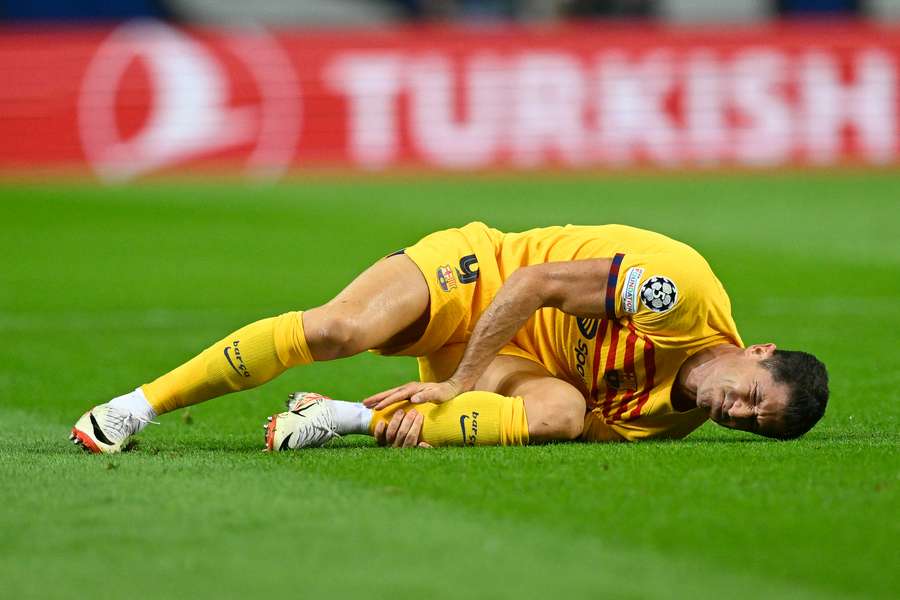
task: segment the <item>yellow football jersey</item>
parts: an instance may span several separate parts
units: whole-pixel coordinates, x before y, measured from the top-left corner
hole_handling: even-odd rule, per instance
[[[551,262],[603,258],[612,259],[605,297],[596,299],[602,318],[577,318],[552,308],[539,309],[500,354],[520,356],[541,363],[555,376],[572,383],[584,393],[588,407],[583,438],[591,440],[609,440],[683,437],[704,422],[706,414],[698,409],[681,413],[672,408],[670,393],[679,368],[688,357],[704,348],[725,342],[743,346],[731,316],[730,300],[706,261],[693,248],[658,233],[620,225],[547,227],[519,233],[503,233],[477,221],[459,228],[435,232],[404,251],[419,266],[430,289],[430,320],[421,339],[407,347],[382,349],[380,353],[418,356],[421,381],[441,381],[454,373],[474,327],[506,279],[519,267]]]
[[[682,438],[704,422],[707,414],[698,409],[680,413],[673,408],[669,397],[679,368],[688,357],[705,347],[725,343],[743,345],[731,315],[731,304],[723,287],[701,255],[687,245],[657,233],[621,225],[569,226],[504,234],[497,255],[501,279],[523,266],[550,262],[600,258],[612,259],[603,305],[603,318],[577,318],[552,308],[540,309],[521,329],[504,352],[538,359],[551,373],[581,388],[587,400],[588,414],[584,436],[594,440],[664,438]]]

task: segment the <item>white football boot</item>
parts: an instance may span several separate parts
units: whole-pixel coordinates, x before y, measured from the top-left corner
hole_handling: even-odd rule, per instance
[[[331,399],[316,393],[306,392],[294,392],[289,396],[288,411],[268,417],[268,423],[263,426],[266,431],[265,442],[267,451],[281,451],[321,446],[335,437],[340,437],[336,430],[336,421]]]
[[[75,445],[80,445],[84,450],[94,453],[119,453],[129,438],[153,421],[136,416],[129,412],[106,403],[94,407],[83,415],[76,423],[72,429],[69,438]]]

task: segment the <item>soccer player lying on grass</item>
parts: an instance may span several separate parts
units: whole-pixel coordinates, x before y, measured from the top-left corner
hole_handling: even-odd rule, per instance
[[[308,393],[294,393],[286,411],[271,417],[266,428],[266,448],[275,451],[322,445],[338,434],[371,434],[396,445],[422,443],[429,445],[514,445],[566,440],[609,441],[684,437],[709,418],[721,425],[784,440],[808,431],[823,415],[828,395],[825,366],[809,353],[776,350],[774,343],[744,347],[732,319],[729,298],[705,260],[693,248],[659,234],[620,225],[548,227],[520,233],[503,233],[478,222],[435,233],[371,266],[327,304],[302,312],[291,312],[246,325],[160,378],[88,411],[75,423],[71,439],[92,452],[115,452],[157,415],[267,382],[290,367],[351,356],[364,351],[418,357],[420,380],[377,394],[360,403],[339,401]],[[400,410],[406,417],[395,419],[389,435],[384,428]]]

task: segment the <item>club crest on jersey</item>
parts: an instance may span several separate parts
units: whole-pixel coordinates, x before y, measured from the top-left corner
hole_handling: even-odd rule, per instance
[[[633,314],[637,312],[638,308],[638,302],[637,298],[638,288],[644,269],[639,267],[632,267],[627,271],[624,282],[621,295],[622,307],[623,311],[627,314]]]
[[[653,276],[643,283],[640,294],[642,303],[650,310],[656,312],[664,312],[669,310],[674,307],[677,301],[677,289],[673,281],[663,276]]]
[[[457,281],[452,269],[449,264],[438,267],[437,272],[437,280],[441,288],[445,293],[457,287]]]
[[[629,390],[633,391],[637,390],[637,379],[635,374],[616,370],[609,370],[604,373],[603,378],[608,388],[615,390]]]

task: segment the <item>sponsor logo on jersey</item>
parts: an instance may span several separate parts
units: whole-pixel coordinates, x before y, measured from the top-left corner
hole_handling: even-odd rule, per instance
[[[645,281],[641,289],[641,302],[650,310],[656,312],[664,312],[669,310],[674,307],[677,301],[677,289],[675,283],[671,280],[663,276],[654,276]]]
[[[638,288],[644,269],[639,267],[632,267],[627,271],[623,285],[621,298],[623,311],[627,314],[633,314],[637,312],[638,308],[638,302],[637,298]]]
[[[575,366],[576,370],[582,379],[586,380],[587,377],[586,372],[586,366],[589,349],[587,343],[579,338],[574,349],[575,353]]]
[[[580,317],[576,319],[577,327],[584,339],[577,339],[576,344],[573,348],[574,358],[574,369],[585,383],[589,383],[589,374],[587,364],[590,349],[586,341],[592,340],[596,336],[599,325],[599,319]]]
[[[239,345],[239,340],[234,340],[232,345],[224,347],[224,355],[230,365],[235,372],[244,377],[251,377],[251,374],[245,365],[240,352]]]
[[[604,373],[603,378],[609,388],[615,390],[637,390],[637,379],[635,374],[616,370],[609,370]]]
[[[457,287],[457,281],[452,269],[449,264],[438,267],[437,272],[437,280],[441,288],[445,293]]]
[[[472,411],[471,415],[467,415],[465,414],[460,416],[460,424],[463,443],[465,445],[476,445],[478,428],[477,421],[479,414],[477,411]],[[470,421],[469,432],[467,435],[466,426],[467,421]]]

